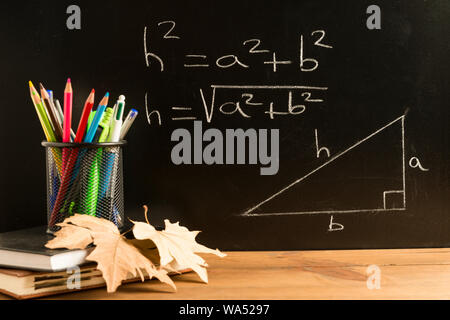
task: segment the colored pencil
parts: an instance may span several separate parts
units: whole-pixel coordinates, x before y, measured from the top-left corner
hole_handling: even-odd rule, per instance
[[[56,140],[52,129],[44,109],[41,103],[41,100],[36,90],[31,81],[29,81],[30,96],[31,96],[33,103],[42,127],[44,131],[47,141],[51,142],[55,142]],[[60,151],[56,149],[52,149],[52,153],[56,163],[59,174],[62,170],[61,161],[61,155]]]
[[[66,196],[69,190],[73,187],[72,180],[72,175],[75,164],[78,158],[78,148],[74,148],[72,153],[68,149],[70,148],[63,148],[63,159],[66,157],[65,160],[66,165],[63,171],[59,190],[55,202],[53,209],[50,216],[49,225],[50,229],[52,229],[58,221],[59,214],[66,212],[65,208],[65,204],[68,205],[66,202]]]
[[[64,122],[64,117],[62,109],[60,103],[58,99],[55,99],[54,102],[55,106],[59,116],[59,120],[61,125],[62,126]],[[71,129],[71,141],[74,141],[75,139],[75,134],[72,128]]]
[[[72,114],[73,92],[70,78],[68,78],[64,92],[64,123],[63,142],[68,143],[70,142],[70,134],[72,115]]]
[[[64,173],[62,177],[61,186],[55,201],[49,224],[52,228],[56,222],[60,212],[66,212],[65,208],[68,204],[66,200],[66,195],[71,193],[73,191],[73,186],[79,171],[79,167],[85,154],[85,149],[80,153],[78,148],[73,148],[72,150],[64,152],[68,148],[63,148],[63,160],[65,155]],[[81,143],[86,129],[88,118],[94,104],[95,95],[95,91],[93,88],[86,101],[79,123],[76,136],[74,142],[77,143]]]
[[[42,84],[41,82],[40,84],[40,88],[42,99],[47,109],[48,114],[50,119],[49,119],[55,131],[54,130],[56,141],[62,141],[63,134],[63,130],[59,121],[58,122],[58,117],[57,112],[53,103],[51,100],[49,95],[47,91]]]
[[[86,143],[92,143],[95,134],[97,130],[99,124],[102,118],[104,112],[107,106],[109,99],[109,93],[106,93],[104,97],[100,102],[98,107],[95,113],[95,115],[90,126],[89,127],[85,136],[84,141]]]
[[[95,91],[93,88],[90,94],[85,103],[78,127],[76,135],[74,142],[76,143],[80,143],[83,141],[84,133],[85,135],[88,119],[88,118],[92,110],[94,103],[95,95]]]
[[[63,139],[63,143],[70,143],[71,141],[70,134],[72,115],[73,92],[70,78],[68,78],[66,84],[64,92],[64,106]],[[63,148],[62,153],[62,165],[63,171],[65,171],[70,152],[71,150],[67,148]]]
[[[55,142],[56,140],[54,133],[46,113],[44,108],[42,105],[40,97],[36,90],[31,81],[29,81],[30,95],[31,97],[42,126],[48,142]]]
[[[93,88],[85,103],[79,123],[76,136],[73,143],[82,143],[84,135],[86,131],[87,124],[89,116],[91,113],[92,108],[94,104],[95,96],[95,91]],[[75,148],[70,153],[75,153],[71,158],[75,160],[68,163],[68,166],[75,166],[72,170],[72,168],[68,169],[72,172],[72,177],[69,183],[73,184],[78,175],[78,174],[82,160],[87,150],[82,149],[80,153],[79,148]],[[72,192],[75,190],[69,190]],[[70,191],[69,196],[70,198]]]
[[[49,227],[53,228],[57,220],[59,213],[63,207],[68,189],[70,184],[72,173],[76,159],[78,155],[78,152],[71,152],[71,148],[62,148],[62,174],[61,183],[50,218]],[[66,84],[64,92],[64,103],[63,136],[62,138],[64,143],[71,143],[71,138],[70,132],[71,130],[72,110],[73,96],[73,92],[70,78],[68,78]]]

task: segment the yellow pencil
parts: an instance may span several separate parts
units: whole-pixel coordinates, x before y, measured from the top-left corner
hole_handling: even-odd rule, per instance
[[[38,94],[31,81],[29,81],[30,95],[32,99],[33,103],[45,135],[48,142],[55,142],[56,140],[49,121],[40,101],[41,100]],[[61,157],[61,153],[59,149],[52,148],[52,153],[56,163],[59,174],[61,174],[61,170],[62,166],[61,165],[62,161]]]
[[[46,134],[47,141],[52,142],[56,142],[56,138],[44,108],[41,103],[41,99],[39,95],[33,85],[31,81],[29,81],[30,93],[34,106],[39,118],[44,131]]]

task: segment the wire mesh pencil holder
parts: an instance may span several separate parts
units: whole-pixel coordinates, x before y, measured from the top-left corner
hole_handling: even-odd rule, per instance
[[[53,233],[60,228],[56,225],[66,218],[75,214],[84,214],[106,219],[112,221],[120,230],[124,224],[124,209],[122,149],[127,142],[123,141],[116,143],[84,144],[41,142],[46,149],[47,189],[47,211],[48,233]]]

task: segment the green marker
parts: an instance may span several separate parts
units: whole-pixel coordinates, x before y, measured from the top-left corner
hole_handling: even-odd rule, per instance
[[[94,149],[89,149],[86,154],[85,158],[88,162],[84,165],[88,166],[85,179],[82,179],[83,185],[81,186],[82,190],[81,212],[88,215],[95,216],[96,214],[97,201],[98,185],[99,175],[97,153],[98,150]]]
[[[74,214],[73,210],[75,206],[75,202],[72,201],[70,204],[68,212],[70,217],[71,216]]]
[[[96,143],[100,143],[107,142],[107,140],[110,130],[110,126],[111,120],[113,116],[114,110],[113,108],[107,108],[105,111],[100,123],[99,124],[96,134],[94,136],[93,142]]]
[[[83,194],[83,198],[81,202],[82,206],[82,212],[92,216],[96,216],[98,200],[99,184],[103,181],[100,175],[101,171],[103,148],[88,150],[86,158],[90,159],[90,163],[85,164],[90,168],[87,171],[88,176],[82,181],[87,181],[85,184],[85,188],[82,193]],[[113,115],[114,110],[111,108],[106,108],[105,112],[104,112],[93,139],[92,143],[105,143],[109,133],[111,118]],[[88,120],[88,126],[90,126],[95,115],[95,111],[92,111]]]

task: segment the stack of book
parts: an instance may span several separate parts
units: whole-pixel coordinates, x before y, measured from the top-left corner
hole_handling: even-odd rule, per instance
[[[102,287],[106,285],[100,271],[96,269],[96,264],[87,262],[86,257],[92,249],[76,250],[68,250],[62,249],[54,250],[46,249],[45,245],[52,236],[46,234],[46,226],[4,233],[0,234],[0,292],[18,299],[27,299]],[[139,281],[142,279],[131,275],[124,283]],[[155,248],[155,258],[158,252]]]

